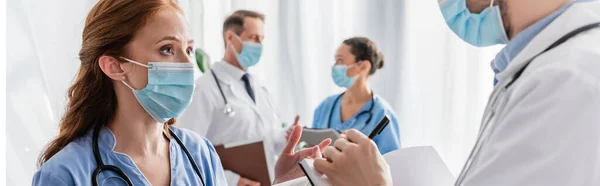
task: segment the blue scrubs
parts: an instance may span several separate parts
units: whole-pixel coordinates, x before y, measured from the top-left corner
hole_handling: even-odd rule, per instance
[[[45,163],[35,174],[33,178],[33,185],[92,185],[92,173],[97,167],[93,153],[92,146],[92,132],[90,131],[84,136],[71,142]],[[214,148],[208,140],[189,130],[170,126],[171,130],[178,136],[191,154],[198,167],[207,186],[227,185],[222,166]],[[118,167],[130,178],[134,185],[151,185],[129,156],[125,154],[112,151],[116,144],[114,135],[108,128],[103,127],[99,134],[98,142],[100,154],[105,165],[113,165]],[[178,143],[173,139],[170,143],[171,185],[202,185],[201,181],[191,165],[185,153]],[[125,181],[118,176],[115,172],[104,170],[97,176],[99,185],[127,185]]]
[[[383,117],[386,113],[391,121],[388,125],[379,135],[374,138],[374,141],[377,145],[381,154],[383,154],[400,148],[400,143],[399,124],[395,113],[390,105],[378,96],[374,96],[374,101],[372,100],[366,103],[360,111],[356,113],[348,121],[341,122],[341,99],[334,104],[336,99],[341,94],[337,94],[327,98],[315,109],[312,128],[329,128],[328,123],[331,122],[330,128],[340,131],[347,130],[353,128],[359,130],[365,135],[369,135]],[[372,104],[373,106],[372,113],[372,117],[369,123],[365,124],[370,114],[362,114],[357,117],[358,113],[369,110]]]

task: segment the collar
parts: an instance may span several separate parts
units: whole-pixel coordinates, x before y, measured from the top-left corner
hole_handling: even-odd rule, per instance
[[[98,145],[100,152],[114,152],[114,150],[116,143],[116,138],[114,134],[108,127],[104,126],[102,126],[99,133],[98,138]],[[92,142],[93,142],[93,135],[94,129],[93,129],[89,131],[89,136]]]
[[[540,53],[561,37],[578,28],[598,21],[598,17],[600,17],[600,4],[598,1],[580,0],[579,3],[572,4],[536,35],[527,44],[511,61],[510,65],[507,66],[506,69],[496,74],[496,79],[499,81],[508,80],[518,71],[525,66],[529,60]]]
[[[222,61],[215,63],[215,65],[211,68],[215,73],[218,80],[219,78],[220,82],[222,82],[227,85],[231,85],[236,83],[240,83],[243,84],[242,77],[245,73],[249,74],[250,81],[252,82],[251,84],[253,88],[256,87],[261,87],[265,84],[257,79],[255,79],[251,73],[243,71],[234,66],[230,64],[227,61],[223,60]]]
[[[509,64],[527,45],[533,38],[543,30],[559,16],[570,7],[577,1],[573,1],[565,5],[551,14],[540,20],[526,29],[521,32],[514,38],[498,53],[493,61],[492,60],[491,66],[493,70],[496,74],[504,71]]]
[[[223,60],[218,63],[217,64],[222,72],[220,73],[225,73],[235,80],[241,80],[242,78],[247,72],[244,71],[232,65],[228,62],[224,60]]]

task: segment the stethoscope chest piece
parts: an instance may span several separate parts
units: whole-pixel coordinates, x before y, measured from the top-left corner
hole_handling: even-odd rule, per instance
[[[223,108],[223,112],[226,116],[231,117],[235,116],[235,112],[228,103],[227,105],[226,103],[224,110]]]

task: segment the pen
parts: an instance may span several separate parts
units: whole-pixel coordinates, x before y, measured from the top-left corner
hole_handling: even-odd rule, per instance
[[[372,139],[376,136],[382,132],[389,123],[390,121],[387,115],[384,115],[384,116],[379,122],[377,125],[369,135],[368,137],[371,139]]]

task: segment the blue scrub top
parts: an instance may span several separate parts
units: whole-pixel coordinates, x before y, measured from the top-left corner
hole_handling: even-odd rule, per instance
[[[391,121],[388,125],[379,135],[374,138],[374,141],[377,145],[381,154],[383,154],[400,148],[400,143],[399,124],[395,113],[389,104],[377,95],[374,96],[374,101],[372,100],[366,103],[360,111],[356,113],[348,120],[342,123],[341,120],[341,99],[334,104],[335,100],[342,94],[337,94],[326,98],[315,110],[312,128],[329,128],[328,124],[331,120],[331,128],[340,131],[347,130],[353,128],[359,130],[365,135],[369,135],[383,117],[386,113]],[[358,113],[369,110],[373,103],[372,115],[373,115],[369,123],[365,124],[370,114],[362,114],[357,117]],[[329,118],[331,114],[332,118]]]
[[[84,136],[71,142],[46,162],[42,166],[35,174],[33,178],[33,185],[92,185],[92,173],[97,167],[93,153],[92,146],[92,130]],[[227,185],[220,160],[213,146],[208,140],[189,130],[170,126],[171,130],[178,136],[191,154],[198,167],[207,186]],[[129,156],[125,154],[113,151],[116,143],[114,134],[107,128],[103,127],[99,134],[99,150],[103,161],[105,165],[113,165],[119,168],[130,178],[134,185],[151,185]],[[185,153],[178,143],[173,139],[170,144],[171,185],[202,185],[201,181],[191,165]],[[128,185],[114,171],[104,170],[97,176],[99,185]]]

